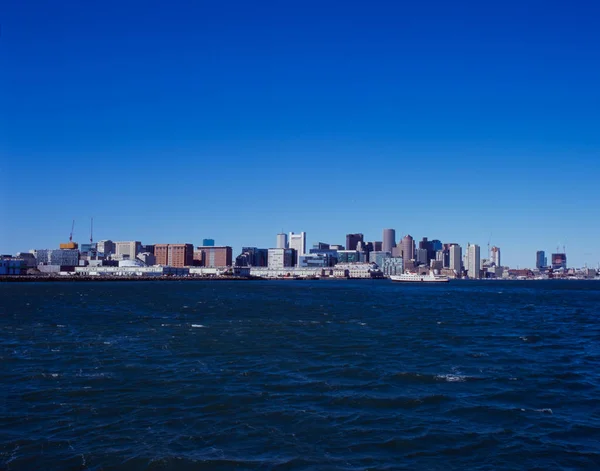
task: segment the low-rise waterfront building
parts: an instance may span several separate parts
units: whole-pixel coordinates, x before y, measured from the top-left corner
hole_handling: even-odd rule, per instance
[[[126,266],[113,267],[111,266],[98,266],[76,267],[74,270],[75,274],[82,276],[116,276],[120,277],[127,276],[189,276],[190,268],[184,268],[158,265],[149,267],[141,266],[132,266],[128,265]]]
[[[76,249],[37,249],[30,251],[36,259],[37,265],[50,265],[70,267],[76,267],[79,263],[79,251]]]

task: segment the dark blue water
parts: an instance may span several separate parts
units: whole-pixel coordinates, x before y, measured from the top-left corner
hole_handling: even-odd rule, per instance
[[[456,282],[445,285],[403,285],[382,281],[282,281],[278,282],[181,282],[0,284],[0,469],[95,469],[161,470],[230,469],[364,469],[489,470],[514,469],[563,470],[600,469],[600,282]]]

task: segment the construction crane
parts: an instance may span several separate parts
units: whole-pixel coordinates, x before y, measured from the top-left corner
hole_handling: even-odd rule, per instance
[[[78,244],[74,242],[73,241],[73,237],[75,221],[73,218],[72,226],[69,238],[69,242],[67,243],[62,243],[58,246],[62,249],[76,249],[78,248]]]

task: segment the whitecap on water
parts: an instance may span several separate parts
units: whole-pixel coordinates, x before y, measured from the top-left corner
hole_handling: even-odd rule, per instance
[[[444,380],[448,382],[462,382],[466,381],[466,377],[462,375],[451,374],[448,374],[444,375],[436,375],[436,378]]]

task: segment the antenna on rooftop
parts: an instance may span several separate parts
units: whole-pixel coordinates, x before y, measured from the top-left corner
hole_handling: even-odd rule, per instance
[[[90,244],[93,244],[93,216],[91,219],[90,240]]]

